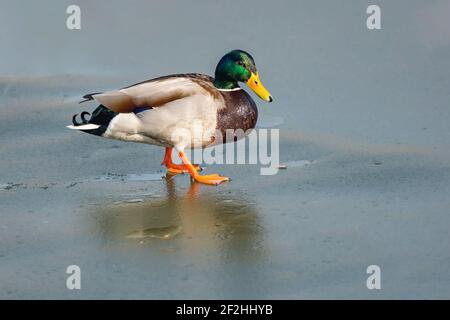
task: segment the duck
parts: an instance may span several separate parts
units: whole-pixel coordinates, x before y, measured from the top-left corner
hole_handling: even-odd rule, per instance
[[[258,116],[257,106],[252,98],[239,84],[244,83],[260,98],[267,102],[273,102],[273,97],[261,82],[253,57],[245,50],[231,50],[219,60],[213,77],[205,74],[191,73],[168,75],[144,81],[116,90],[86,94],[80,103],[95,102],[99,105],[92,113],[86,111],[74,115],[68,128],[101,137],[129,142],[135,142],[164,147],[165,153],[162,163],[171,174],[188,173],[195,182],[211,185],[218,185],[231,179],[217,174],[202,175],[200,166],[191,163],[185,152],[186,149],[201,148],[228,142],[226,135],[227,130],[242,130],[245,134],[233,137],[234,142],[244,137],[255,128]],[[182,163],[174,163],[172,157],[175,148]]]

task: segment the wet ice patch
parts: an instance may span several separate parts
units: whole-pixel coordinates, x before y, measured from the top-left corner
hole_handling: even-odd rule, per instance
[[[106,174],[99,176],[93,179],[96,181],[109,181],[120,180],[124,178],[124,175],[110,173],[106,173]]]
[[[116,204],[137,203],[142,203],[144,200],[140,198],[135,198],[137,199],[128,199],[115,202],[113,203]]]
[[[8,184],[6,183],[0,183],[0,189],[3,190],[7,190],[8,186]]]
[[[132,193],[128,193],[122,194],[123,197],[129,199],[130,197],[139,198],[158,198],[162,195],[151,192],[134,192]]]
[[[163,178],[163,174],[161,173],[149,173],[145,174],[133,174],[127,175],[125,180],[130,181],[157,181],[162,179]]]
[[[131,239],[140,239],[153,238],[167,240],[171,239],[177,235],[181,232],[182,228],[181,226],[168,226],[166,227],[157,227],[140,230],[135,231],[127,235],[126,238]]]
[[[159,198],[162,196],[161,195],[153,193],[145,192],[135,192],[137,193],[132,193],[122,194],[121,197],[124,198],[113,203],[114,205],[118,205],[142,203],[147,199],[150,198]]]
[[[102,175],[93,179],[96,181],[158,181],[162,179],[164,174],[160,173],[155,173],[133,174],[126,175],[120,174],[108,173],[103,175]]]
[[[292,161],[288,161],[282,164],[280,164],[279,169],[286,169],[290,167],[300,168],[309,166],[315,163],[316,163],[316,161],[304,160],[294,160]]]
[[[9,182],[7,183],[0,183],[0,190],[10,190],[21,187],[24,187],[24,184],[20,183],[15,183]]]

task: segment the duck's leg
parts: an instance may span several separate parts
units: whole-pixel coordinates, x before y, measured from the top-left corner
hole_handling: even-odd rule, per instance
[[[187,167],[183,164],[177,164],[173,163],[172,158],[172,147],[166,147],[165,154],[164,158],[161,164],[166,166],[168,168],[168,172],[175,174],[185,173],[189,172]],[[201,171],[201,167],[198,165],[193,165],[194,169],[198,171]]]
[[[179,156],[186,167],[189,173],[194,180],[200,183],[208,184],[213,185],[217,185],[223,182],[228,181],[229,181],[229,177],[224,177],[217,174],[205,175],[200,175],[195,168],[190,162],[186,155],[183,151],[179,151]]]

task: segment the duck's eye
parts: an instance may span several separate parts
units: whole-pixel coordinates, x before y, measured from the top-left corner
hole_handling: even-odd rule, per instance
[[[245,66],[244,63],[245,62],[239,61],[236,63],[241,66]]]

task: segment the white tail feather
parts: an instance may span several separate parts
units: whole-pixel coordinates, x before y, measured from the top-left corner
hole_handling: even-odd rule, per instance
[[[86,125],[80,125],[78,126],[70,125],[66,127],[73,130],[94,130],[100,127],[100,125],[92,124],[84,124]]]

